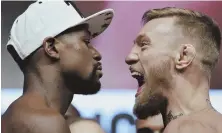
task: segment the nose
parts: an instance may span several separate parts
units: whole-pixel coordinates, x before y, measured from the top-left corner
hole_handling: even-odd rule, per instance
[[[102,58],[101,54],[93,47],[92,51],[93,57],[96,61],[100,61]]]
[[[129,65],[136,64],[134,63],[138,62],[139,58],[138,55],[139,54],[133,53],[132,52],[126,57],[125,62]]]

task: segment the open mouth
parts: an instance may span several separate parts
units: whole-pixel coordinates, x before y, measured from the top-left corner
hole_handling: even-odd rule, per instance
[[[138,87],[136,95],[136,97],[140,94],[142,90],[142,86],[143,86],[145,82],[144,79],[144,75],[141,73],[137,71],[131,71],[131,73],[132,77],[136,79],[138,82]]]

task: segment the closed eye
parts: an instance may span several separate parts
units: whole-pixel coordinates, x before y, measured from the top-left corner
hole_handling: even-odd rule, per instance
[[[146,50],[150,45],[150,42],[146,41],[142,41],[140,44],[141,50],[142,51]]]
[[[151,44],[150,43],[146,41],[142,41],[140,44],[140,48],[141,47]]]

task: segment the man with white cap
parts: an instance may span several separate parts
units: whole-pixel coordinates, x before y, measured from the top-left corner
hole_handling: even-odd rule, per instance
[[[14,22],[10,33],[10,37],[7,46],[8,50],[24,74],[24,82],[23,95],[13,102],[2,117],[2,133],[70,133],[69,128],[63,116],[68,108],[73,98],[73,94],[93,94],[99,91],[101,85],[99,79],[102,77],[101,56],[97,50],[90,44],[90,40],[104,31],[109,25],[113,17],[113,9],[107,9],[94,14],[86,18],[84,18],[71,2],[57,1],[37,1],[29,6],[27,10],[17,18]]]

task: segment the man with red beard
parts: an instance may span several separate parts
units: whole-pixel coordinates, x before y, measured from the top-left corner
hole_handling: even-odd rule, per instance
[[[133,77],[137,79],[139,84],[139,88],[136,97],[136,102],[134,108],[134,113],[138,118],[142,119],[162,113],[163,121],[165,128],[164,133],[222,133],[222,115],[213,108],[210,102],[209,93],[211,74],[218,60],[221,40],[221,34],[218,25],[209,17],[201,13],[185,9],[175,8],[168,8],[156,9],[150,10],[144,13],[143,18],[144,26],[140,31],[134,42],[134,45],[130,53],[126,58],[126,62],[129,66]]]

